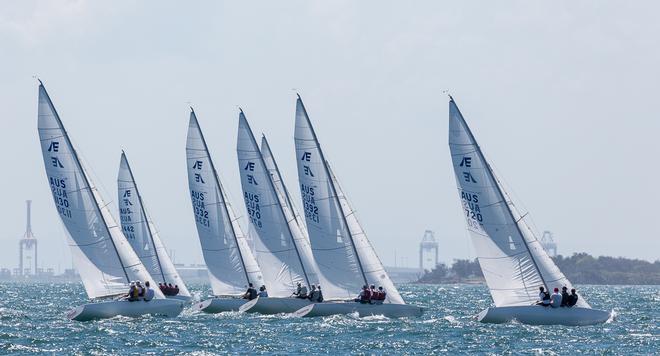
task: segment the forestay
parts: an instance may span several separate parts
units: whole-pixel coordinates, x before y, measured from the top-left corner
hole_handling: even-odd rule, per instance
[[[358,221],[352,208],[324,156],[300,96],[297,101],[296,114],[295,139],[299,180],[308,233],[314,255],[321,273],[331,284],[330,288],[326,288],[324,293],[336,298],[354,297],[364,284],[372,284],[383,287],[387,292],[387,302],[400,304],[404,302],[371,245]]]
[[[47,177],[53,196],[56,208],[67,231],[74,262],[89,298],[97,298],[117,295],[128,292],[128,283],[132,280],[150,281],[154,282],[138,257],[128,243],[96,188],[87,175],[54,107],[43,85],[39,85],[38,128]],[[165,298],[156,287],[155,298]]]
[[[250,224],[250,235],[256,237],[256,254],[265,278],[268,282],[267,288],[270,296],[281,297],[290,296],[295,289],[298,282],[308,285],[318,283],[315,265],[307,238],[301,231],[292,212],[283,200],[285,196],[277,192],[275,185],[251,130],[242,110],[239,116],[238,139],[237,144],[238,162],[247,214]]]
[[[571,284],[557,267],[547,254],[522,216],[517,211],[492,170],[453,99],[449,102],[449,143],[458,189],[469,233],[476,251],[480,265],[496,306],[519,306],[532,304],[538,300],[539,286],[544,286],[551,289],[564,286],[571,288]],[[577,306],[590,307],[581,297]]]
[[[248,282],[258,286],[263,283],[263,278],[233,209],[229,201],[213,164],[203,135],[194,111],[191,111],[186,147],[187,157],[187,165],[190,193],[195,220],[205,262],[209,272],[213,293],[217,296],[239,295],[243,293]]]
[[[151,275],[157,281],[178,286],[180,296],[190,296],[189,292],[174,266],[160,238],[153,222],[148,215],[128,161],[124,152],[122,152],[118,176],[118,201],[122,231],[135,252]]]

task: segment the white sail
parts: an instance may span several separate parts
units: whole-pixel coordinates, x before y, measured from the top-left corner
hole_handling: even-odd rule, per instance
[[[265,278],[268,283],[269,296],[282,297],[290,296],[295,289],[298,282],[308,285],[318,283],[315,265],[307,238],[301,231],[291,210],[281,200],[284,196],[278,193],[270,173],[243,112],[241,111],[239,118],[237,149],[239,169],[240,173],[244,199],[250,223],[250,235],[256,237],[256,255]]]
[[[476,251],[480,265],[496,306],[514,306],[529,305],[538,300],[539,286],[544,286],[548,289],[565,286],[572,289],[571,284],[550,258],[514,206],[492,170],[453,99],[449,102],[449,144],[459,193],[469,233]],[[590,307],[581,297],[577,306]]]
[[[355,296],[364,284],[372,284],[384,287],[387,292],[387,303],[404,304],[403,300],[381,263],[357,219],[353,210],[324,157],[312,126],[301,99],[297,99],[295,137],[299,179],[308,233],[314,255],[321,273],[331,284],[330,288],[326,287],[324,293],[338,298]]]
[[[246,238],[239,224],[238,219],[228,199],[212,162],[206,143],[194,112],[191,111],[186,147],[189,184],[193,210],[196,224],[205,262],[209,272],[213,293],[218,296],[238,295],[243,293],[247,283],[252,283],[256,286],[263,284],[263,278],[258,265],[250,249]]]
[[[150,281],[155,286],[153,280],[127,241],[96,188],[87,175],[52,103],[43,85],[39,85],[38,128],[47,177],[53,196],[56,208],[67,231],[74,262],[89,298],[98,298],[127,293],[130,280]],[[155,287],[155,298],[164,298],[163,294]]]
[[[282,205],[287,207],[293,214],[295,218],[300,230],[306,237],[308,239],[305,225],[303,220],[291,197],[289,192],[284,182],[275,159],[265,135],[262,135],[261,145],[260,147],[262,156],[267,168],[269,171],[274,185],[279,195],[281,195]]]
[[[190,294],[184,282],[180,277],[165,248],[152,221],[148,215],[128,161],[124,152],[122,152],[118,177],[118,201],[122,230],[128,241],[146,268],[154,279],[165,284],[169,283],[179,287],[179,295],[189,297]]]

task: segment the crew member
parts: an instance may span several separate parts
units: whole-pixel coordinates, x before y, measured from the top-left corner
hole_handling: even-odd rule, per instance
[[[128,299],[126,299],[130,302],[139,300],[138,299],[138,291],[136,287],[136,283],[133,281],[131,281],[129,290],[128,295]]]
[[[297,284],[297,288],[296,291],[292,294],[297,298],[305,299],[309,296],[308,295],[307,287],[298,282]]]
[[[150,288],[150,282],[146,280],[145,285],[143,301],[147,302],[153,299],[155,294],[154,290]]]
[[[319,293],[314,284],[311,285],[311,290],[309,294],[308,299],[313,302],[314,302],[318,299]]]
[[[568,304],[570,297],[569,292],[568,294],[567,287],[563,285],[561,294],[562,298],[561,303],[561,307],[565,307],[569,305]]]
[[[550,295],[545,289],[543,286],[540,286],[539,289],[540,290],[539,295],[539,301],[535,304],[537,305],[541,305],[545,307],[550,306]]]
[[[572,307],[576,305],[578,301],[578,294],[577,296],[576,291],[573,287],[571,290],[571,294],[569,296],[569,300],[567,304],[568,307]]]
[[[377,304],[381,304],[385,301],[386,297],[386,293],[383,287],[379,285],[377,294],[378,292]]]
[[[268,297],[268,293],[266,289],[265,285],[262,285],[259,290],[258,296],[261,298],[266,298]]]
[[[360,303],[363,304],[369,304],[371,300],[371,293],[367,285],[362,286],[362,290],[359,295],[355,300],[355,301]]]
[[[257,292],[252,283],[249,283],[248,287],[245,293],[243,294],[242,298],[245,299],[252,300],[256,298],[257,298]]]
[[[559,288],[554,288],[554,292],[551,296],[551,304],[550,304],[552,308],[557,308],[561,306],[562,300],[562,296],[559,292]]]

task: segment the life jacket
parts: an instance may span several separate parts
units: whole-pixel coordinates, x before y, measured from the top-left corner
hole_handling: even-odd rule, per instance
[[[550,293],[546,291],[543,292],[543,296],[542,300],[550,300]]]
[[[132,287],[129,292],[131,298],[138,298],[139,294],[138,288],[136,287]]]
[[[379,300],[384,301],[386,298],[386,292],[384,291],[380,292],[379,293]]]
[[[318,290],[318,297],[316,301],[317,302],[321,303],[324,300],[321,290]]]

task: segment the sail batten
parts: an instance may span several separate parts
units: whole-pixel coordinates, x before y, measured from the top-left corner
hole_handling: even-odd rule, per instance
[[[205,262],[207,266],[214,295],[219,296],[239,295],[243,293],[248,282],[258,286],[264,282],[260,269],[239,223],[239,219],[229,201],[222,185],[194,111],[191,110],[186,148],[189,185],[194,216]]]
[[[44,86],[39,85],[38,130],[46,172],[56,208],[65,227],[74,262],[83,282],[86,292],[90,298],[100,298],[125,293],[131,280],[154,281],[129,245],[99,193],[89,178]],[[155,290],[155,298],[165,298],[159,290]]]
[[[570,281],[565,277],[546,253],[521,215],[516,210],[511,199],[490,166],[470,129],[453,99],[449,101],[449,144],[458,190],[465,216],[467,227],[477,254],[483,273],[496,306],[512,306],[531,305],[538,300],[538,286],[544,286],[547,290],[564,286],[571,288]],[[580,298],[578,306],[589,307],[584,299]]]
[[[333,297],[351,297],[363,286],[371,284],[383,286],[387,293],[387,303],[405,304],[403,300],[386,272],[356,217],[354,211],[324,155],[308,115],[299,95],[296,104],[296,123],[295,132],[296,158],[298,165],[298,173],[307,229],[313,252],[319,266],[321,274],[331,284]]]

